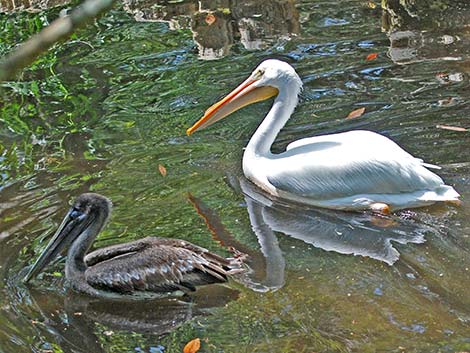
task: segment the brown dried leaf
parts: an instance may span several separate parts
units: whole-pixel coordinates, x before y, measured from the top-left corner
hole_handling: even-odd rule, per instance
[[[378,53],[372,53],[368,55],[367,54],[366,60],[368,61],[376,59],[378,57]]]
[[[184,348],[183,351],[183,353],[196,353],[200,348],[200,340],[199,338],[195,338],[187,343]]]
[[[165,167],[163,165],[159,164],[158,167],[158,169],[161,175],[164,177],[167,175],[167,171]]]
[[[357,109],[350,112],[346,118],[348,119],[357,118],[361,116],[362,116],[365,111],[365,107],[364,107]]]
[[[216,20],[216,17],[212,14],[208,14],[205,19],[205,21],[209,26],[213,24]]]
[[[445,125],[436,125],[436,128],[438,128],[446,130],[456,131],[461,132],[470,131],[470,130],[462,127],[451,126]]]

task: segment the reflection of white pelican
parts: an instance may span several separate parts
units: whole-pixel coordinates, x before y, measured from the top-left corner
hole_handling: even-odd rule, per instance
[[[289,144],[285,152],[273,155],[270,150],[277,135],[291,115],[297,103],[297,98],[302,86],[300,78],[289,64],[276,60],[266,60],[239,86],[223,99],[209,108],[203,117],[187,131],[188,135],[197,130],[208,126],[237,110],[249,104],[276,96],[273,106],[248,143],[243,158],[243,171],[247,178],[266,191],[282,198],[322,207],[348,210],[377,209],[386,213],[391,209],[398,209],[428,205],[438,201],[458,201],[459,194],[450,186],[445,185],[442,179],[427,169],[428,165],[409,154],[388,138],[370,131],[353,131],[302,139]]]
[[[432,228],[413,221],[388,216],[384,218],[366,213],[359,214],[307,208],[301,208],[295,205],[290,205],[270,199],[269,195],[265,194],[244,178],[236,179],[230,178],[231,185],[238,189],[238,184],[244,195],[252,227],[261,245],[264,256],[272,262],[276,272],[268,268],[265,272],[270,273],[275,272],[281,285],[284,281],[283,270],[279,265],[284,263],[274,232],[279,232],[324,250],[373,258],[391,265],[399,259],[399,253],[392,243],[404,244],[424,242],[424,233],[433,232]],[[376,221],[384,221],[385,227],[374,225]],[[394,223],[387,227],[387,223]]]

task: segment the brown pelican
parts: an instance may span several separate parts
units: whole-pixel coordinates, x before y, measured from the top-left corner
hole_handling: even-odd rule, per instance
[[[65,268],[66,278],[74,290],[94,296],[110,296],[114,293],[128,295],[147,293],[162,293],[178,291],[194,291],[197,285],[227,282],[227,276],[241,271],[239,259],[226,259],[203,248],[182,240],[148,237],[132,242],[110,246],[86,254],[96,237],[105,225],[111,212],[112,205],[110,200],[101,195],[93,193],[84,193],[77,198],[63,220],[59,228],[43,252],[23,280],[28,281],[45,267],[63,248],[69,246]]]

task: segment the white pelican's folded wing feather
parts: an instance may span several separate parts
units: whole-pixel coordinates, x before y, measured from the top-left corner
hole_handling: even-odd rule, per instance
[[[423,162],[409,154],[392,141],[381,135],[368,131],[351,131],[344,133],[314,137],[297,141],[289,145],[286,152],[276,156],[269,165],[269,172],[266,176],[270,184],[284,197],[288,194],[297,195],[302,198],[311,199],[313,204],[320,200],[333,200],[342,198],[346,195],[356,195],[357,199],[366,198],[373,202],[379,202],[385,198],[372,196],[392,194],[403,197],[408,194],[422,194],[421,200],[435,201],[440,199],[439,194],[443,192],[445,184],[441,178],[424,167]]]

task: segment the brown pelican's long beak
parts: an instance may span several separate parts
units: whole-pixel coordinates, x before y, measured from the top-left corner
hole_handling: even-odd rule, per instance
[[[76,227],[83,223],[83,216],[77,217],[71,217],[73,210],[70,210],[64,218],[61,224],[46,248],[42,253],[22,281],[27,282],[36,275],[62,251],[67,246],[81,233],[81,227]]]
[[[247,79],[224,98],[207,109],[203,117],[192,126],[186,132],[188,136],[192,134],[195,131],[211,125],[217,121],[242,108],[247,105],[267,99],[278,94],[278,89],[271,86],[257,86],[253,84],[260,79],[255,77],[255,78],[251,77]]]

